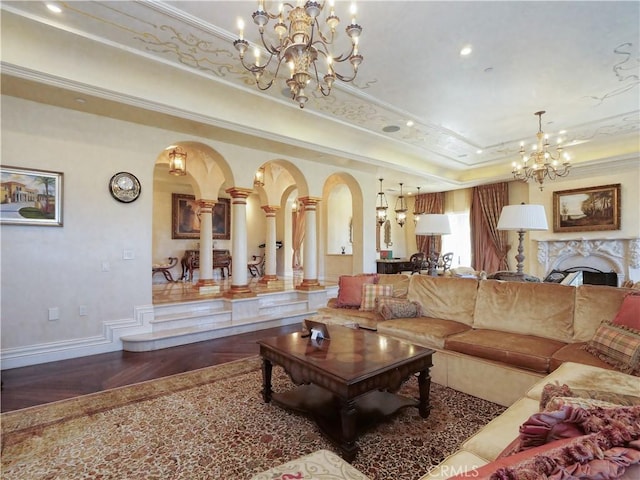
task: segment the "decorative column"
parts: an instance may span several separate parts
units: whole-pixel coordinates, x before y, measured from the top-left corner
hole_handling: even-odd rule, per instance
[[[198,203],[200,211],[200,241],[199,264],[199,278],[195,286],[201,294],[220,292],[220,286],[213,280],[213,250],[212,227],[212,216],[213,208],[216,202],[212,200],[198,199]]]
[[[314,290],[325,289],[319,283],[317,277],[317,257],[316,206],[321,200],[320,198],[308,197],[303,197],[298,200],[304,205],[305,213],[305,231],[303,261],[303,279],[301,284],[295,288],[302,290]]]
[[[262,277],[258,283],[268,285],[277,281],[276,246],[276,213],[280,207],[267,205],[262,207],[266,215],[266,232],[264,272]]]
[[[256,295],[250,289],[248,285],[247,256],[247,245],[246,212],[247,198],[252,192],[252,190],[233,187],[226,190],[232,198],[231,203],[232,210],[231,214],[232,226],[232,265],[231,286],[223,295],[228,298],[251,297]]]

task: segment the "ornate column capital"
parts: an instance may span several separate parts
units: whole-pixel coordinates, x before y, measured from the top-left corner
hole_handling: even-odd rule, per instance
[[[225,190],[225,192],[229,194],[232,198],[236,199],[237,198],[246,199],[253,191],[254,190],[238,187],[232,187]]]
[[[280,206],[264,205],[260,207],[264,210],[263,211],[267,214],[267,216],[271,215],[275,215],[278,210],[280,210]]]
[[[298,199],[305,207],[305,209],[308,209],[308,207],[315,207],[321,200],[321,198],[315,197],[305,196],[307,197],[299,197]]]
[[[217,200],[203,199],[198,199],[196,202],[201,209],[213,209],[214,205],[219,202],[215,201]]]

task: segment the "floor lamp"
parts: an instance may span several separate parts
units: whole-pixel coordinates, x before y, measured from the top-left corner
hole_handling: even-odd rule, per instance
[[[526,231],[539,231],[548,230],[548,226],[545,211],[543,205],[528,205],[523,203],[519,205],[509,205],[503,207],[497,226],[497,230],[506,230],[517,231],[519,239],[518,252],[516,256],[517,263],[517,275],[523,277],[527,276],[523,273],[524,249],[523,243],[524,239],[524,235]]]
[[[430,276],[437,276],[437,259],[434,259],[434,237],[437,235],[443,235],[451,233],[450,225],[448,216],[444,214],[421,214],[418,218],[415,231],[416,235],[431,235],[429,256],[428,260],[429,264],[429,270],[428,272]]]

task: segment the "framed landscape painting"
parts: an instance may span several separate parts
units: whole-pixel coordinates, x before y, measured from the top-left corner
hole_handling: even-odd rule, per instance
[[[621,214],[620,197],[620,183],[608,185],[553,192],[553,208],[554,232],[577,232],[590,231],[617,230],[621,228],[620,218]]]
[[[0,168],[0,223],[18,225],[55,226],[62,226],[62,208],[63,174],[59,172],[4,166]]]
[[[180,194],[172,193],[172,239],[200,239],[200,208],[193,195]],[[219,198],[213,208],[212,217],[212,221],[213,239],[230,239],[230,200],[225,198]]]

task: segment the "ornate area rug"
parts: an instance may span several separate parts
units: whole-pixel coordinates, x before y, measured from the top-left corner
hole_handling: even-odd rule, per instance
[[[254,474],[322,448],[338,452],[311,420],[262,401],[260,359],[248,359],[45,405],[2,414],[2,479],[34,479],[248,479]],[[414,408],[406,409],[365,433],[359,440],[360,451],[353,465],[372,479],[416,480],[458,447],[462,442],[490,420],[504,411],[504,407],[463,394],[436,384],[431,384],[431,415],[423,420]],[[275,392],[285,390],[294,386],[280,367],[274,367],[272,383]],[[413,377],[400,390],[403,395],[418,397],[417,380]]]

